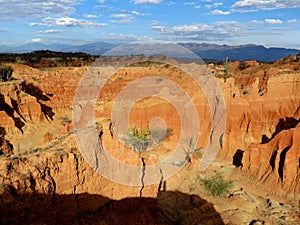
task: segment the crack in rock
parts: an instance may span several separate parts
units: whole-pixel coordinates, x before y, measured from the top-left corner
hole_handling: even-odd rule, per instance
[[[145,158],[141,158],[141,160],[143,164],[142,174],[141,178],[141,182],[142,186],[140,190],[140,200],[142,197],[142,192],[144,188],[144,179],[145,175],[146,165],[144,159]]]

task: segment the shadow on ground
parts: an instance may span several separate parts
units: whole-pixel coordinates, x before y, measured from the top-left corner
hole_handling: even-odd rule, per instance
[[[212,204],[207,202],[196,195],[190,195],[179,192],[163,191],[158,194],[157,198],[127,198],[116,201],[100,195],[83,194],[69,195],[62,195],[24,194],[18,193],[15,188],[11,187],[1,188],[0,203],[0,224],[82,224],[129,225],[134,224],[138,225],[149,224],[187,224],[191,225],[206,224],[224,224],[220,216],[215,210]]]

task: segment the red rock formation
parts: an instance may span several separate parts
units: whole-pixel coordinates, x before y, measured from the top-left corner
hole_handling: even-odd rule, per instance
[[[223,140],[220,156],[242,167],[244,172],[255,182],[262,185],[260,188],[289,199],[294,198],[299,198],[300,193],[299,182],[299,125],[285,123],[281,124],[281,120],[288,121],[285,117],[298,122],[300,118],[300,105],[299,92],[300,88],[299,59],[286,59],[268,66],[254,62],[234,63],[230,64],[231,77],[226,80],[218,79],[219,84],[224,94],[227,110],[227,125]],[[73,68],[60,68],[39,70],[21,65],[14,65],[14,76],[17,80],[0,84],[0,125],[5,128],[7,134],[6,138],[14,144],[15,148],[22,138],[40,138],[36,148],[29,148],[25,151],[37,150],[41,145],[44,136],[44,146],[49,147],[54,146],[72,130],[71,124],[62,122],[65,115],[70,116],[72,109],[74,94],[82,74],[86,71],[87,67]],[[26,157],[8,159],[0,158],[2,182],[13,194],[15,190],[24,193],[32,193],[36,191],[52,195],[55,188],[55,193],[71,195],[75,193],[84,193],[99,194],[114,199],[121,199],[125,196],[137,197],[139,193],[139,189],[132,189],[112,184],[103,178],[98,178],[76,151],[60,153],[37,152],[28,161]],[[100,93],[96,115],[106,119],[111,116],[110,112],[112,101],[120,90],[131,81],[144,76],[162,76],[171,79],[185,89],[192,98],[200,115],[201,131],[201,137],[197,147],[205,146],[208,141],[207,137],[210,126],[208,118],[211,113],[203,94],[196,85],[176,68],[156,68],[146,69],[142,67],[129,67],[116,73]],[[134,109],[131,115],[132,120],[137,123],[147,121],[154,115],[161,113],[166,120],[168,125],[175,131],[174,137],[178,136],[180,125],[176,116],[168,103],[151,99],[147,99],[140,102]],[[115,148],[112,152],[118,158],[133,162],[131,158],[123,157],[127,150],[107,137],[106,144]],[[61,125],[54,132],[45,129],[56,123]],[[62,144],[63,148],[70,149],[75,147],[74,140],[68,140],[73,144]],[[150,187],[147,196],[156,197],[155,187]],[[144,157],[151,163],[156,163],[157,157]],[[90,204],[93,210],[108,200],[107,199],[100,204]],[[175,137],[167,147],[173,147],[177,139]],[[147,113],[141,115],[140,111],[147,109]],[[84,211],[83,206],[79,205],[80,213]],[[37,130],[42,123],[43,131]],[[46,132],[53,134],[53,138],[49,136]],[[162,109],[162,105],[171,110]],[[142,105],[143,101],[151,104]],[[54,186],[52,178],[56,181]]]
[[[295,128],[285,129],[276,134],[271,140],[264,144],[251,144],[247,150],[243,153],[242,162],[241,161],[243,169],[256,185],[260,185],[261,188],[267,190],[267,193],[276,194],[288,199],[293,200],[299,199],[300,182],[299,178],[300,174],[300,121],[299,119],[298,124]]]
[[[4,155],[9,156],[13,154],[13,147],[9,141],[5,139],[6,132],[4,128],[2,127],[0,127],[0,155]]]

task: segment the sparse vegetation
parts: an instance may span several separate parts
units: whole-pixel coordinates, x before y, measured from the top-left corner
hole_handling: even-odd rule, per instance
[[[166,131],[159,129],[153,129],[151,132],[149,128],[144,129],[141,124],[140,129],[136,128],[135,124],[131,127],[130,127],[128,131],[123,138],[123,139],[127,145],[128,145],[136,151],[139,152],[145,151],[146,149],[154,143],[159,143],[168,137],[173,134],[173,130],[169,128],[168,127]]]
[[[188,155],[193,154],[200,158],[203,156],[203,147],[196,148],[195,142],[195,138],[193,136],[190,140],[190,147],[188,152],[187,153]]]
[[[216,196],[221,196],[229,192],[229,190],[232,186],[233,185],[233,181],[231,180],[224,180],[222,176],[220,174],[216,174],[216,175],[209,177],[203,180],[203,184],[205,188],[211,195]]]
[[[144,129],[143,128],[141,124],[140,130],[139,128],[138,130],[134,124],[129,130],[124,139],[127,144],[136,151],[140,152],[146,150],[150,143],[151,139],[151,133],[149,129],[150,128]]]
[[[203,147],[198,147],[200,148],[196,148],[194,151],[194,154],[199,157],[202,158],[203,154]]]
[[[241,72],[243,70],[250,67],[250,65],[249,65],[245,62],[240,62],[238,67]]]
[[[68,117],[66,116],[62,116],[58,119],[60,119],[62,125],[66,125],[71,123],[73,121]]]
[[[23,59],[21,58],[23,57],[16,57],[16,63],[19,64],[24,64],[27,62]]]
[[[228,56],[223,60],[223,64],[225,72],[225,76],[224,80],[226,83],[226,78],[230,77],[229,76],[229,67],[230,61],[228,57]]]
[[[243,95],[245,95],[249,94],[249,90],[248,89],[244,89],[246,90],[243,90]]]
[[[0,59],[1,63],[12,63],[23,64],[28,65],[35,68],[42,68],[57,67],[62,65],[66,65],[74,67],[79,67],[85,65],[90,65],[99,56],[95,56],[80,52],[76,53],[70,52],[57,52],[46,50],[42,50],[40,51],[36,51],[29,53],[0,53]]]
[[[169,128],[168,128],[165,130],[157,128],[151,131],[151,137],[153,140],[154,141],[158,143],[162,142],[164,140],[172,135],[173,135],[173,129]]]
[[[0,81],[4,82],[12,80],[12,78],[13,68],[11,66],[7,65],[0,65]]]

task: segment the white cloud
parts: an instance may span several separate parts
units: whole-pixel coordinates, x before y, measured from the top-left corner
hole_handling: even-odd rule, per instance
[[[132,16],[133,15],[140,16],[148,16],[149,14],[142,13],[135,10],[133,11],[131,11]]]
[[[278,0],[242,0],[235,2],[232,6],[232,8],[248,8],[267,9],[286,8],[295,8],[300,7],[300,1],[298,0],[284,0],[286,1]]]
[[[192,25],[182,25],[174,26],[172,29],[173,32],[191,33],[205,31],[210,28],[209,27],[209,26],[205,24],[194,24]]]
[[[283,21],[279,19],[272,19],[268,18],[264,20],[252,20],[251,23],[254,24],[283,24]]]
[[[159,4],[164,0],[133,0],[134,4]]]
[[[6,45],[4,46],[14,45],[14,43],[12,42],[0,41],[0,45]]]
[[[171,6],[176,4],[176,2],[172,1],[170,1],[166,3],[166,5]]]
[[[132,11],[131,13],[134,15],[139,15],[141,14],[137,11]]]
[[[258,20],[252,20],[251,22],[254,24],[258,24],[262,22]]]
[[[41,43],[42,41],[42,39],[40,38],[35,38],[31,39],[31,42],[36,43]]]
[[[98,18],[98,16],[93,14],[84,14],[84,17],[87,18]]]
[[[110,17],[114,19],[110,22],[117,23],[126,24],[131,23],[135,20],[134,19],[133,15],[124,13],[121,13],[117,14],[111,14]]]
[[[67,31],[64,30],[50,29],[46,30],[37,32],[41,34],[50,34],[63,33]]]
[[[103,3],[101,4],[105,3],[105,0],[98,0],[98,2]]]
[[[56,18],[48,17],[42,19],[42,22],[38,23],[30,23],[30,26],[44,26],[53,27],[57,26],[68,27],[78,27],[83,28],[94,27],[100,27],[108,25],[105,23],[99,23],[95,21],[89,20],[78,19],[70,17],[66,17]]]
[[[235,21],[223,21],[219,22],[215,22],[211,24],[190,24],[180,25],[169,27],[158,25],[152,27],[153,30],[163,35],[172,37],[174,39],[179,38],[177,39],[196,40],[203,40],[201,41],[210,40],[224,40],[230,37],[239,36],[242,31],[242,25]]]
[[[272,5],[277,1],[275,0],[240,0],[242,1],[238,1],[234,3],[232,7],[237,8],[241,8],[250,7],[257,8],[264,7]]]
[[[296,23],[298,21],[295,19],[290,19],[292,20],[287,20],[288,23]]]
[[[0,3],[0,20],[15,20],[19,18],[39,18],[47,16],[54,16],[54,15],[58,17],[63,16],[70,15],[75,12],[74,4],[78,4],[79,0],[53,0],[49,1],[39,0],[25,0],[27,1],[21,0],[1,0]]]
[[[198,9],[201,8],[201,4],[200,6],[197,2],[192,1],[190,2],[184,2],[184,6],[193,6],[193,7]]]
[[[133,42],[137,41],[141,41],[150,40],[151,38],[146,36],[140,37],[142,36],[137,36],[133,34],[127,34],[109,33],[102,33],[102,36],[101,41],[105,41],[109,42],[113,41],[115,43]]]
[[[208,9],[215,8],[223,5],[223,3],[221,2],[217,2],[212,4],[207,4],[204,6]]]
[[[281,24],[284,22],[282,20],[278,19],[265,19],[265,23],[272,24]]]
[[[131,16],[130,14],[121,13],[119,14],[111,14],[110,18],[111,17],[113,18],[124,19]]]
[[[213,15],[227,15],[231,13],[232,12],[226,11],[224,11],[216,9],[217,10],[214,10],[210,13]]]
[[[184,5],[187,6],[193,6],[197,4],[194,2],[184,2]]]

